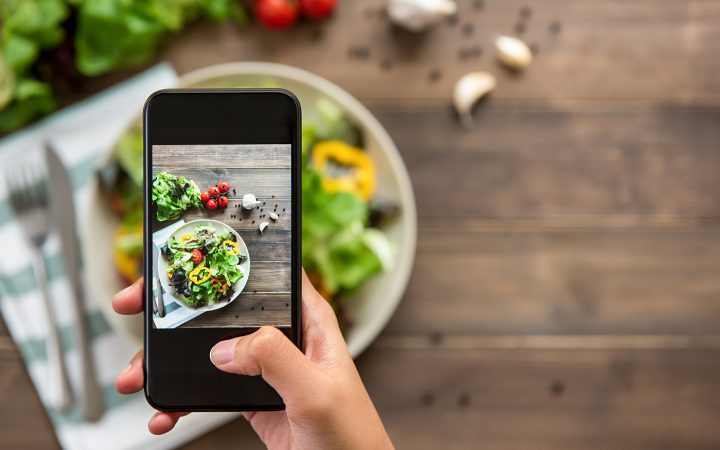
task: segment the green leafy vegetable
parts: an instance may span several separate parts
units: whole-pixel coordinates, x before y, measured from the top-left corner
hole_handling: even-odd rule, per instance
[[[61,42],[64,36],[64,31],[61,25],[68,16],[69,8],[64,0],[2,0],[0,4],[0,21],[2,25],[2,39],[0,43],[0,58],[3,62],[0,72],[0,86],[3,91],[0,97],[4,100],[0,104],[0,131],[7,132],[20,127],[39,116],[47,114],[56,109],[56,103],[50,85],[31,77],[27,71],[37,59],[41,50],[51,48]]]
[[[156,52],[159,46],[170,33],[177,32],[188,22],[202,16],[207,16],[215,20],[226,20],[234,15],[234,9],[239,7],[234,0],[77,0],[79,8],[78,27],[75,43],[77,53],[76,64],[81,73],[92,76],[102,74],[117,68],[137,66],[147,62]]]
[[[178,218],[184,211],[191,207],[198,207],[201,205],[199,188],[193,181],[164,172],[159,172],[153,175],[152,186],[152,200],[157,209],[157,218],[160,222]]]
[[[45,80],[35,78],[38,73],[48,73],[34,69],[41,65],[56,65],[74,52],[75,68],[66,69],[76,77],[75,69],[84,75],[95,76],[120,68],[140,66],[151,60],[164,40],[171,34],[179,31],[189,22],[204,17],[219,21],[232,20],[244,23],[247,19],[241,0],[0,0],[0,22],[2,30],[0,42],[0,128],[2,132],[12,131],[41,116],[50,113],[57,107],[52,90]],[[66,39],[66,30],[75,30],[75,35]],[[54,76],[62,78],[55,70]],[[75,16],[69,21],[70,13]]]
[[[382,270],[382,261],[365,242],[364,235],[368,231],[365,227],[368,217],[367,205],[356,195],[346,192],[338,192],[330,193],[323,190],[320,174],[306,164],[303,169],[302,178],[302,253],[303,265],[307,271],[319,273],[323,281],[323,286],[329,293],[334,294],[340,291],[352,291],[373,275]]]

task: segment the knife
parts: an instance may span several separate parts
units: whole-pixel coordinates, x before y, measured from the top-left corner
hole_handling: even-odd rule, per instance
[[[159,258],[157,246],[153,241],[152,245],[153,251],[153,258],[152,262],[153,270],[153,280],[152,280],[154,288],[154,303],[155,309],[158,314],[161,318],[165,316],[165,312],[163,296],[162,287],[160,283],[158,272],[158,264]]]
[[[62,262],[73,292],[73,308],[76,319],[74,329],[78,350],[80,365],[81,388],[82,392],[79,397],[80,407],[83,418],[88,421],[96,421],[102,416],[104,409],[102,390],[97,377],[92,351],[89,324],[85,308],[85,299],[80,269],[79,243],[76,230],[74,194],[69,175],[58,154],[50,144],[45,143],[45,157],[48,168],[48,174],[52,212],[62,248]]]

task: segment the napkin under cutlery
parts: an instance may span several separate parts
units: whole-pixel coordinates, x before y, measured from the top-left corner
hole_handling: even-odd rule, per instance
[[[10,208],[4,183],[0,181],[0,237],[7,253],[15,256],[10,259],[0,260],[0,311],[28,369],[29,374],[45,405],[61,446],[71,450],[93,450],[166,449],[178,446],[237,416],[233,413],[207,413],[193,414],[183,419],[172,433],[161,437],[153,436],[147,431],[146,422],[153,412],[141,394],[124,397],[114,391],[114,378],[126,365],[137,349],[134,344],[113,331],[96,306],[95,301],[110,301],[110,299],[94,299],[88,290],[86,308],[91,328],[93,352],[107,410],[99,422],[85,423],[76,407],[64,413],[53,409],[45,399],[52,398],[47,390],[44,339],[46,332],[37,319],[41,310],[41,298],[30,267],[27,248]],[[0,162],[22,157],[33,151],[41,152],[44,143],[49,141],[57,148],[64,163],[68,168],[73,182],[79,224],[88,205],[87,197],[89,183],[94,176],[97,163],[113,146],[116,140],[141,110],[144,100],[152,91],[177,85],[177,77],[171,65],[160,64],[133,78],[59,112],[23,130],[0,140]],[[73,339],[72,289],[64,275],[57,236],[51,235],[46,246],[45,257],[49,275],[50,293],[57,318],[71,382],[77,384],[79,377],[79,363]],[[84,241],[82,245],[103,245]]]

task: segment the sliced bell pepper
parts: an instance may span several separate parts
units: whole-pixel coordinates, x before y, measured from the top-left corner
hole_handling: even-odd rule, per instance
[[[198,266],[188,274],[188,279],[195,284],[198,285],[203,283],[211,278],[212,274],[211,270],[207,267],[203,266]]]
[[[362,200],[367,201],[371,198],[375,190],[376,178],[374,161],[362,150],[351,146],[341,141],[325,141],[317,143],[313,149],[313,165],[323,176],[323,188],[329,192],[346,191],[354,193],[359,196]],[[334,176],[331,172],[331,162],[348,169],[348,173],[342,176]]]
[[[228,252],[232,252],[236,255],[240,254],[239,253],[239,247],[237,243],[229,240],[226,240],[222,242],[222,248],[226,250]]]
[[[211,281],[212,284],[214,289],[221,293],[225,293],[226,292],[228,287],[227,282],[225,279],[212,278]]]

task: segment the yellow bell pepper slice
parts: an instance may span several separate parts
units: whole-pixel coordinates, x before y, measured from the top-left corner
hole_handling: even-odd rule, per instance
[[[198,285],[203,283],[211,278],[212,274],[211,270],[207,267],[203,266],[198,266],[190,272],[188,276],[188,279],[195,284]]]
[[[239,253],[239,247],[237,243],[237,242],[232,241],[228,240],[226,240],[222,242],[222,244],[223,248],[229,253],[231,252],[238,256]]]
[[[374,162],[365,151],[351,146],[341,141],[324,141],[315,145],[313,152],[313,165],[323,176],[323,188],[329,192],[345,191],[354,193],[365,201],[369,201],[375,191],[376,181],[376,174]],[[332,176],[329,172],[331,162],[349,169],[349,174],[338,177]]]

